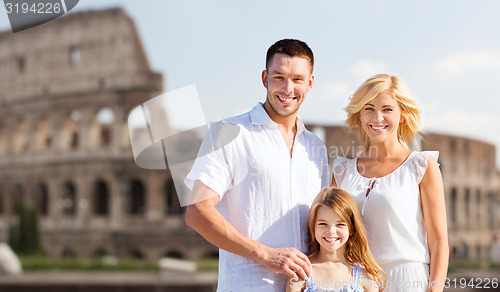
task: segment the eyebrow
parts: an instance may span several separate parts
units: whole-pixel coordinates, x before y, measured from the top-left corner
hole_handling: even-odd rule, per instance
[[[385,108],[383,107],[389,107],[393,108],[396,106],[390,105],[384,105],[381,107]],[[365,105],[365,106],[370,105],[368,106],[376,107],[372,104],[368,103],[366,104]]]
[[[269,75],[286,75],[280,71],[271,71]],[[299,74],[295,74],[291,76],[295,77],[306,78],[307,76],[308,75]]]
[[[320,218],[317,218],[316,221],[323,222],[328,222],[328,220]],[[346,221],[343,220],[337,220],[339,221],[335,221],[335,223],[344,222]]]

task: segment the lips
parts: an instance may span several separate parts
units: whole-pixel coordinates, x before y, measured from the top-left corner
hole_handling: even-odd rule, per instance
[[[384,125],[386,126],[382,125],[380,126],[370,125],[371,128],[376,131],[381,131],[387,128],[388,126],[389,125]]]
[[[329,243],[332,243],[336,241],[340,241],[340,238],[338,237],[323,237],[324,240]]]
[[[296,97],[286,97],[278,95],[277,94],[278,99],[283,103],[287,104],[292,102]]]

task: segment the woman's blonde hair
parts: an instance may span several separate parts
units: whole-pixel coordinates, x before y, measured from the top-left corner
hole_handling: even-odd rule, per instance
[[[356,263],[360,264],[377,283],[382,286],[385,282],[386,277],[384,272],[374,259],[369,249],[365,228],[357,205],[354,199],[345,191],[339,188],[333,187],[329,187],[321,190],[313,202],[309,212],[308,225],[308,231],[309,239],[307,243],[309,248],[308,257],[312,258],[318,255],[320,248],[319,244],[315,237],[315,233],[317,213],[321,205],[329,208],[343,220],[347,224],[350,235],[345,245],[345,258],[347,262],[351,264]]]
[[[402,81],[397,75],[378,74],[371,77],[360,86],[352,96],[348,105],[345,109],[349,115],[345,122],[350,132],[356,131],[366,152],[370,146],[368,137],[361,125],[360,116],[360,112],[367,103],[376,98],[379,94],[384,93],[390,95],[397,101],[401,111],[401,115],[403,119],[398,128],[397,135],[398,141],[404,146],[411,149],[420,129],[420,111],[415,101]]]

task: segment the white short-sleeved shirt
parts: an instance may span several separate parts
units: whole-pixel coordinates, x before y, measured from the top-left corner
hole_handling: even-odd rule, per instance
[[[378,263],[382,265],[403,261],[419,262],[428,264],[430,259],[427,241],[427,235],[423,216],[419,185],[427,168],[427,160],[431,157],[438,159],[439,152],[433,151],[415,152],[410,154],[407,158],[396,170],[385,176],[377,178],[368,178],[361,175],[357,168],[357,159],[348,159],[341,157],[335,158],[333,173],[338,187],[342,188],[352,195],[356,201],[362,214],[362,218],[367,231],[370,249]],[[371,187],[370,194],[366,198],[366,192]]]
[[[278,129],[278,125],[271,120],[261,104],[257,104],[250,112],[220,122],[218,135],[223,134],[228,124],[230,128],[237,124],[239,132],[234,139],[222,147],[216,147],[204,155],[199,155],[185,181],[188,188],[192,189],[195,180],[200,180],[220,196],[220,201],[216,207],[227,220],[241,233],[265,245],[276,248],[285,247],[294,247],[306,253],[307,227],[308,212],[310,205],[322,187],[328,186],[328,165],[325,145],[316,135],[306,130],[302,122],[297,118],[297,131],[293,147],[292,157]],[[255,261],[225,251],[220,249],[219,265],[218,291],[284,291],[286,276],[269,270]],[[213,145],[217,137],[213,137],[213,125],[204,142]]]

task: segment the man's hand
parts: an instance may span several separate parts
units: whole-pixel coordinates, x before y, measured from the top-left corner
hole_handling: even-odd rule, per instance
[[[294,248],[271,248],[269,247],[265,249],[265,253],[260,262],[264,266],[272,271],[284,274],[292,278],[304,280],[311,274],[312,267],[308,257],[304,254],[298,250]]]

